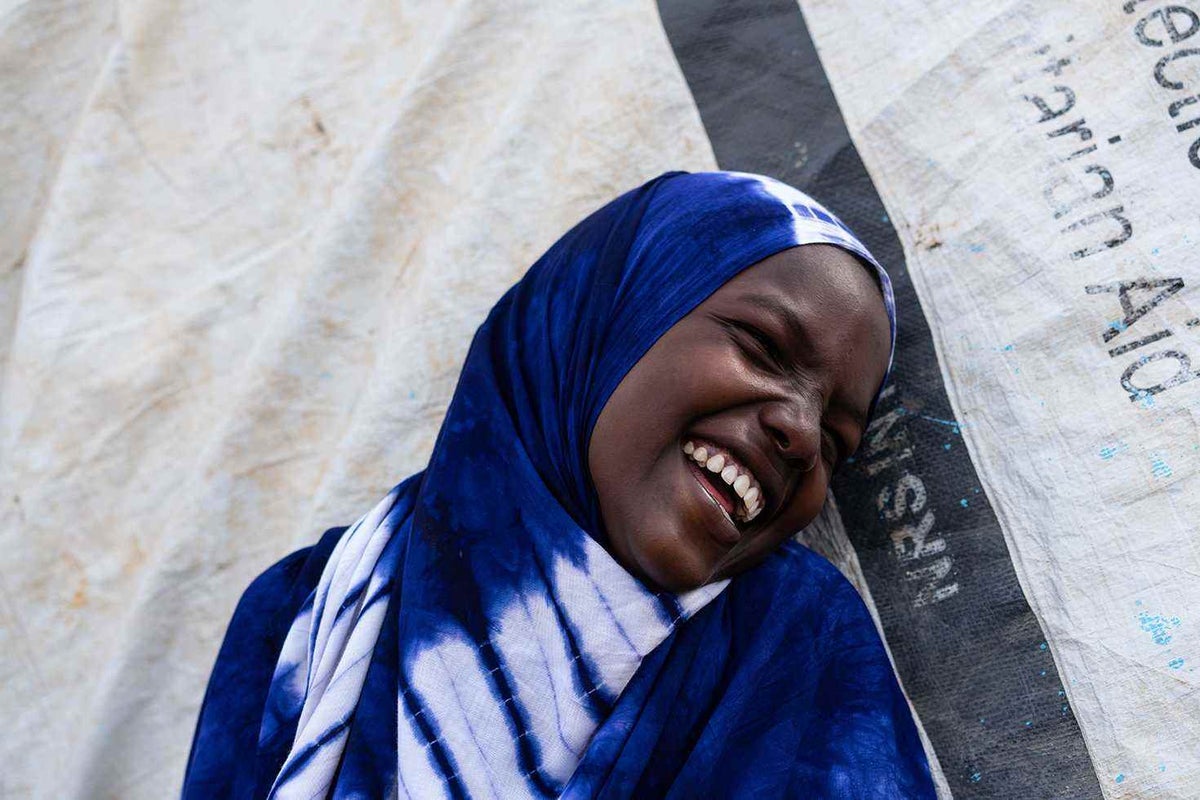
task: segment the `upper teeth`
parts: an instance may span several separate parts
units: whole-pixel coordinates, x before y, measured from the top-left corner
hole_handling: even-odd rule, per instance
[[[752,473],[734,460],[731,455],[708,445],[697,445],[692,441],[686,441],[683,446],[683,451],[701,466],[711,472],[719,475],[726,484],[731,485],[741,502],[736,512],[739,520],[749,522],[756,518],[762,510],[763,506],[762,492]]]

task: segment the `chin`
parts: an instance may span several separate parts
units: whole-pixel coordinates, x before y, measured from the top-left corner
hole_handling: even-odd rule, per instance
[[[685,548],[676,543],[666,543],[637,553],[636,560],[644,574],[643,579],[656,588],[678,593],[698,588],[706,583],[716,564],[691,548]]]

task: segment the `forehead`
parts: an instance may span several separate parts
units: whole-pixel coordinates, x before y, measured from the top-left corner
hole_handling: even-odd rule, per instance
[[[765,295],[791,308],[816,312],[827,310],[881,318],[886,324],[887,314],[879,285],[872,268],[844,249],[832,245],[812,244],[793,247],[771,256],[747,268],[727,282],[714,293],[713,298],[724,302],[737,301]],[[837,306],[833,309],[826,308],[831,301]]]

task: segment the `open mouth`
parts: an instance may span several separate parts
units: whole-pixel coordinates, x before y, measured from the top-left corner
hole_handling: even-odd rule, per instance
[[[733,539],[740,538],[740,533],[763,511],[764,503],[761,488],[749,469],[735,459],[731,453],[711,443],[692,439],[685,441],[682,448],[691,470],[702,487],[722,512],[736,535]]]

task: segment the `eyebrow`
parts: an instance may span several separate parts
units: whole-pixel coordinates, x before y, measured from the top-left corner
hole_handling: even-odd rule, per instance
[[[811,346],[811,340],[807,328],[799,316],[777,298],[769,295],[754,293],[750,293],[739,296],[738,300],[758,307],[774,315],[783,321],[789,332],[795,340]],[[838,404],[839,410],[847,415],[865,431],[867,423],[867,417],[865,413],[857,408],[843,402]]]

